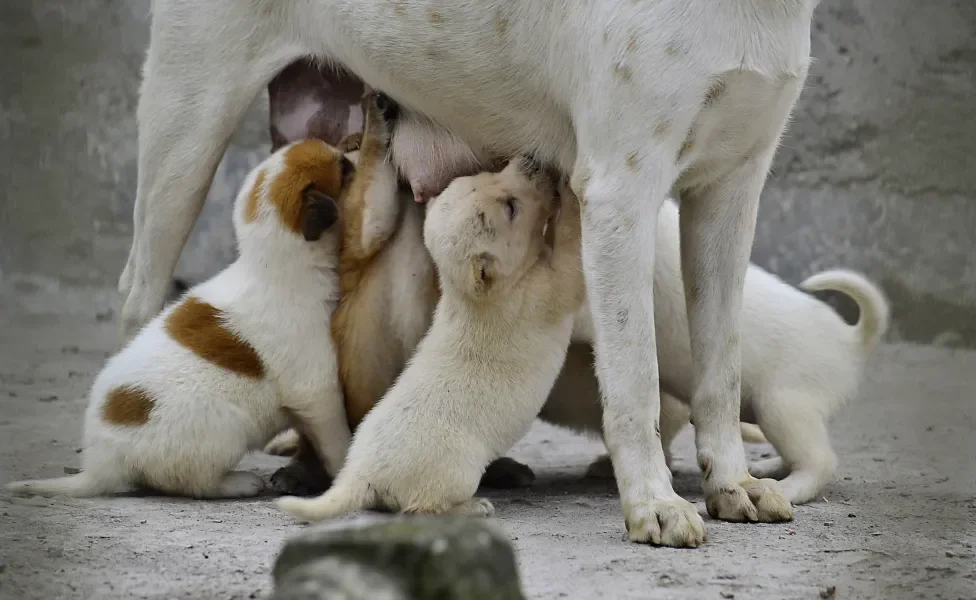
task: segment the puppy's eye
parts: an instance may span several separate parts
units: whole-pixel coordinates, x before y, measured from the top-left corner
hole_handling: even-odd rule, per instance
[[[509,220],[514,220],[517,213],[517,205],[516,201],[513,197],[509,197],[506,201],[505,207],[506,215]]]

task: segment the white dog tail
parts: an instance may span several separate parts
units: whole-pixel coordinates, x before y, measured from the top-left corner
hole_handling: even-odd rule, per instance
[[[757,425],[743,422],[740,425],[741,436],[744,442],[749,443],[766,443],[768,440]]]
[[[48,497],[61,495],[72,497],[90,497],[123,491],[127,488],[123,483],[109,478],[100,477],[91,471],[83,471],[77,474],[58,478],[39,480],[29,480],[13,482],[6,485],[5,489],[9,492],[16,495],[36,495]]]
[[[357,510],[368,508],[371,502],[369,485],[365,482],[348,484],[343,484],[337,479],[335,485],[319,497],[310,499],[294,497],[282,497],[277,502],[279,508],[286,513],[297,519],[308,522],[315,522],[338,517]]]
[[[870,350],[874,348],[888,329],[890,316],[889,304],[881,290],[861,274],[848,270],[839,269],[821,272],[810,277],[800,284],[800,288],[810,292],[829,290],[838,291],[851,297],[859,306],[860,316],[857,326],[864,349]]]

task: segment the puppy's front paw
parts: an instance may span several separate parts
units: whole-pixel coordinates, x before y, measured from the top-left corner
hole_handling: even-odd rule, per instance
[[[349,135],[342,139],[336,147],[344,154],[360,150],[362,142],[362,132],[357,132]]]
[[[535,475],[529,467],[508,457],[502,457],[492,462],[487,468],[481,480],[481,485],[491,488],[502,489],[512,489],[528,487],[534,483]]]
[[[790,521],[794,518],[792,505],[779,490],[775,481],[771,479],[756,479],[751,477],[737,485],[719,485],[709,486],[706,490],[706,506],[708,514],[713,518],[733,522],[763,522],[768,523]]]
[[[332,480],[322,467],[315,462],[294,460],[287,465],[279,469],[271,476],[270,485],[273,491],[281,495],[302,496],[316,496],[322,494],[331,486]]]
[[[673,499],[657,500],[629,505],[625,505],[625,522],[629,539],[634,542],[681,548],[696,548],[707,539],[704,523],[693,504],[675,495]]]
[[[386,147],[390,142],[392,135],[394,124],[399,113],[399,107],[393,100],[384,94],[377,92],[372,92],[366,100],[366,133],[365,138],[371,139],[373,144],[377,144],[381,147]]]

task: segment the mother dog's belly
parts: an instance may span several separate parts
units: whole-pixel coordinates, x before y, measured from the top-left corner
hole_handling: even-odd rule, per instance
[[[560,63],[570,64],[572,47],[553,52],[563,45],[565,24],[552,9],[537,5],[527,12],[517,0],[430,2],[391,2],[387,0],[320,0],[323,7],[318,20],[299,24],[303,46],[311,46],[322,55],[336,58],[370,85],[389,94],[406,107],[428,115],[463,138],[481,144],[500,155],[511,155],[524,150],[533,150],[568,167],[574,158],[575,142],[565,91],[571,89],[573,73],[552,63],[551,56],[556,55]],[[532,12],[529,24],[518,18],[519,13]]]

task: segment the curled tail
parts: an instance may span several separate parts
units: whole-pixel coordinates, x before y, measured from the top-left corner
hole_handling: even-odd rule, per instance
[[[801,283],[799,287],[809,292],[829,290],[841,292],[852,298],[859,307],[860,315],[857,326],[863,347],[869,351],[875,347],[889,327],[890,309],[886,298],[878,287],[861,274],[842,269],[821,272],[810,277]]]
[[[357,510],[367,508],[370,503],[370,490],[367,483],[344,484],[337,480],[335,485],[325,493],[315,498],[282,497],[277,502],[278,507],[286,513],[297,519],[309,522],[315,522],[338,517]]]
[[[6,485],[5,489],[9,492],[16,495],[37,495],[47,497],[61,495],[72,497],[90,497],[123,491],[127,489],[122,482],[97,476],[88,470],[74,475],[57,478],[41,480],[29,480],[13,482]]]
[[[742,422],[740,424],[741,436],[744,442],[749,443],[765,443],[768,441],[762,432],[758,425]]]

